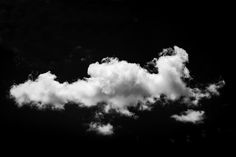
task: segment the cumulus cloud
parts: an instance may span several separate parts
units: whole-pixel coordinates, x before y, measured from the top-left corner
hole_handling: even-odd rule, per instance
[[[190,109],[186,111],[182,114],[180,115],[176,115],[170,116],[173,118],[178,121],[185,122],[197,123],[201,122],[204,118],[204,111],[198,111],[190,110]]]
[[[222,87],[225,83],[221,81],[215,84],[210,84],[204,89],[199,89],[198,87],[190,88],[186,82],[191,78],[190,73],[186,65],[188,61],[188,54],[184,49],[174,46],[174,49],[165,49],[160,53],[159,58],[155,58],[148,64],[152,64],[157,73],[152,73],[147,69],[142,67],[136,63],[130,63],[124,60],[120,60],[117,58],[104,58],[101,62],[97,62],[90,64],[87,71],[89,76],[88,78],[79,79],[76,81],[71,83],[58,81],[56,75],[51,73],[50,71],[39,75],[34,81],[30,79],[20,84],[11,86],[10,95],[16,102],[18,106],[29,105],[35,106],[41,109],[49,106],[55,109],[63,109],[65,104],[70,103],[77,104],[82,107],[89,107],[96,106],[100,104],[104,104],[103,113],[106,114],[112,110],[124,115],[131,116],[134,114],[129,111],[129,107],[135,107],[139,106],[139,109],[146,110],[150,109],[161,96],[164,95],[165,99],[173,101],[180,100],[183,104],[198,105],[203,98],[209,98],[213,95],[219,95],[218,89]],[[94,128],[101,129],[111,128],[111,125],[106,126],[92,125]],[[196,114],[194,111],[188,114],[189,115]]]
[[[112,135],[113,133],[113,127],[112,125],[108,123],[108,124],[93,123],[92,123],[88,126],[90,127],[89,130],[91,131],[95,131],[99,134],[106,135]]]

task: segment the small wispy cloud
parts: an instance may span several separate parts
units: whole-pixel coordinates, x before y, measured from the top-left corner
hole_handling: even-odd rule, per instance
[[[95,131],[99,134],[106,135],[112,135],[113,133],[113,127],[112,125],[108,123],[108,124],[93,123],[92,122],[89,126],[89,131]]]
[[[199,123],[200,122],[204,119],[204,113],[206,112],[202,111],[195,111],[190,109],[186,111],[180,115],[172,115],[171,117],[178,121],[183,122]]]

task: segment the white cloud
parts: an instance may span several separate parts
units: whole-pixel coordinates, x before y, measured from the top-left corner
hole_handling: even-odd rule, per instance
[[[186,122],[196,123],[200,122],[204,119],[203,115],[204,117],[204,111],[196,111],[192,110],[188,110],[181,115],[172,115],[171,117],[177,120],[177,121]]]
[[[138,64],[134,63],[129,63],[123,60],[120,61],[116,58],[104,58],[101,63],[97,62],[88,66],[88,74],[90,77],[78,80],[72,83],[65,82],[61,83],[56,80],[56,76],[50,72],[40,74],[36,80],[28,80],[21,84],[13,85],[10,91],[11,98],[14,98],[18,106],[27,105],[33,105],[42,108],[49,106],[58,109],[63,109],[65,104],[69,102],[77,104],[81,106],[89,107],[104,103],[104,113],[109,113],[110,110],[114,110],[122,114],[129,116],[133,115],[128,109],[129,106],[137,106],[137,104],[141,104],[140,109],[147,109],[159,99],[160,95],[165,95],[168,100],[177,100],[182,97],[185,97],[184,102],[197,105],[202,98],[210,98],[211,95],[218,94],[218,89],[224,85],[222,84],[212,84],[203,90],[196,88],[191,88],[184,82],[183,78],[187,79],[191,78],[190,73],[185,64],[188,60],[188,55],[184,49],[175,46],[174,49],[164,49],[159,58],[158,59],[154,58],[152,63],[158,71],[158,73],[149,73],[147,69],[143,68]]]
[[[96,123],[92,123],[88,126],[90,127],[89,130],[91,131],[95,131],[100,134],[105,135],[112,135],[113,133],[113,126],[110,124],[109,123],[105,125],[104,124]]]

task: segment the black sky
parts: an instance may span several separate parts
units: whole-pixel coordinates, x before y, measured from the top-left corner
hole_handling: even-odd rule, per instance
[[[234,79],[232,78],[234,71],[234,48],[233,23],[234,19],[233,10],[229,5],[212,3],[208,4],[169,4],[140,2],[120,0],[94,1],[88,0],[75,3],[66,3],[61,1],[45,0],[37,0],[33,1],[25,0],[6,1],[2,0],[0,4],[0,11],[1,81],[1,104],[0,108],[1,116],[1,141],[5,146],[0,148],[17,148],[25,150],[43,147],[47,150],[58,148],[59,149],[78,150],[89,147],[102,149],[109,148],[119,151],[119,147],[125,147],[125,149],[144,148],[152,148],[153,152],[158,147],[177,147],[184,151],[189,148],[199,151],[208,149],[214,151],[225,146],[229,150],[235,140],[235,130],[233,94]],[[106,117],[114,119],[113,123],[119,126],[113,137],[103,137],[86,131],[87,125],[94,115],[94,109],[82,109],[72,105],[67,105],[65,111],[41,111],[28,107],[18,108],[8,96],[8,91],[12,84],[17,84],[26,80],[30,73],[34,79],[41,73],[51,71],[58,76],[58,80],[71,82],[79,78],[86,77],[88,65],[105,57],[112,56],[132,62],[140,63],[142,65],[156,57],[163,48],[173,47],[175,45],[183,48],[188,52],[190,61],[187,65],[196,82],[209,83],[224,79],[226,83],[225,87],[221,90],[221,96],[206,102],[206,106],[202,106],[208,116],[204,123],[197,125],[176,123],[173,119],[168,118],[178,108],[173,108],[174,103],[167,107],[157,106],[153,111],[140,113],[140,118],[136,120],[124,117]],[[138,149],[133,151],[137,153]]]

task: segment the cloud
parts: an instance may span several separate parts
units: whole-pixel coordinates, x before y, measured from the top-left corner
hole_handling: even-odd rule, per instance
[[[96,123],[92,123],[88,126],[90,127],[89,130],[90,131],[95,131],[99,134],[106,135],[112,135],[113,133],[113,126],[110,124],[109,123],[104,125],[105,124]]]
[[[203,115],[204,117],[204,111],[195,111],[190,109],[186,111],[182,114],[180,115],[172,115],[171,117],[178,121],[185,122],[197,123],[201,122],[204,118]]]
[[[167,49],[163,51],[158,59],[154,58],[152,62],[158,72],[157,74],[149,73],[147,69],[142,68],[139,64],[133,63],[129,63],[126,61],[120,61],[116,58],[104,58],[101,63],[97,62],[92,64],[88,67],[88,73],[90,77],[78,80],[72,83],[65,82],[61,83],[56,80],[56,75],[52,74],[50,71],[39,75],[36,80],[30,80],[18,85],[13,85],[10,90],[10,94],[15,100],[19,106],[29,104],[37,106],[39,109],[49,105],[54,108],[62,109],[66,103],[70,102],[89,107],[94,106],[101,102],[105,102],[109,109],[115,109],[123,113],[128,113],[127,107],[137,105],[138,103],[147,104],[147,102],[153,102],[152,98],[158,99],[160,95],[164,95],[171,100],[176,100],[182,97],[200,99],[204,97],[209,97],[213,93],[217,93],[218,85],[211,84],[203,93],[199,88],[190,89],[183,80],[183,78],[187,79],[190,78],[190,74],[185,64],[188,60],[188,55],[185,50],[175,46],[173,50]],[[192,103],[189,100],[188,103]]]
[[[186,82],[190,81],[192,79],[189,71],[185,64],[188,62],[188,54],[184,49],[174,46],[174,49],[165,49],[160,53],[159,58],[154,58],[149,64],[153,66],[155,73],[150,72],[148,68],[145,68],[136,63],[130,63],[126,61],[108,57],[101,60],[101,62],[97,62],[90,64],[87,70],[89,77],[77,80],[71,83],[58,81],[56,75],[51,73],[50,71],[39,75],[35,80],[30,79],[20,84],[11,86],[10,95],[15,101],[18,106],[28,105],[35,106],[40,109],[47,107],[51,107],[53,109],[63,109],[65,104],[70,103],[74,103],[81,107],[88,107],[97,106],[102,104],[103,109],[102,114],[108,114],[114,111],[123,115],[136,117],[129,109],[131,107],[136,107],[140,110],[150,110],[153,105],[164,95],[166,100],[177,101],[185,104],[198,106],[202,99],[210,98],[214,95],[219,95],[219,89],[224,86],[225,82],[221,81],[206,86],[204,90],[197,87],[190,88]],[[187,115],[183,116],[174,115],[173,117],[177,119],[187,120],[196,117],[200,118],[203,113],[199,112],[187,111]],[[111,125],[100,125],[94,124],[90,126],[99,130],[112,130]]]

